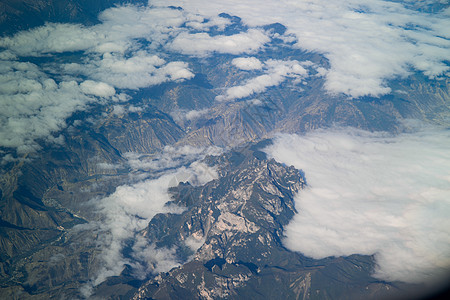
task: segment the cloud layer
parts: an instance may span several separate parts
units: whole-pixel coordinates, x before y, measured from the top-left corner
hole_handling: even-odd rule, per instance
[[[354,254],[374,255],[378,265],[374,276],[390,281],[421,282],[432,280],[450,270],[450,179],[448,171],[450,167],[450,134],[448,130],[427,129],[419,132],[392,137],[381,133],[371,133],[354,129],[317,130],[304,136],[290,135],[280,135],[266,151],[275,159],[303,170],[309,186],[296,197],[297,214],[286,229],[285,245],[291,249],[317,259],[332,256],[344,256]]]
[[[386,80],[407,76],[411,72],[418,70],[431,77],[444,75],[448,76],[449,67],[445,62],[450,56],[450,12],[448,8],[432,14],[415,10],[415,5],[408,2],[372,0],[311,1],[307,0],[293,1],[286,0],[278,1],[265,1],[263,6],[258,0],[237,1],[173,0],[150,0],[152,5],[178,5],[191,12],[199,13],[206,16],[214,16],[223,12],[238,16],[249,26],[260,26],[277,22],[286,26],[289,34],[293,34],[297,39],[296,46],[306,50],[319,52],[327,57],[331,65],[326,74],[326,89],[331,93],[344,93],[352,97],[371,95],[377,96],[391,92]]]
[[[182,263],[175,254],[176,248],[158,248],[140,233],[149,223],[154,216],[159,213],[181,213],[185,208],[165,204],[172,200],[168,192],[168,188],[175,186],[182,182],[189,182],[193,185],[202,185],[219,177],[217,171],[213,168],[200,161],[205,155],[217,154],[220,149],[212,148],[199,149],[186,146],[180,148],[166,147],[162,153],[151,157],[140,154],[128,153],[128,165],[133,169],[133,173],[142,174],[145,179],[150,173],[154,178],[142,180],[136,183],[119,186],[111,196],[100,199],[92,199],[91,203],[99,214],[100,221],[76,227],[75,230],[92,230],[98,234],[97,245],[103,251],[100,255],[101,267],[93,279],[81,289],[84,295],[89,296],[92,291],[92,287],[102,283],[107,277],[120,275],[126,265],[131,266],[136,277],[142,279],[151,273],[165,272]],[[132,248],[126,256],[122,253],[126,245]],[[132,179],[137,180],[142,176],[134,175]]]
[[[232,64],[236,67],[242,70],[250,71],[251,70],[258,70],[262,69],[263,65],[260,60],[254,57],[240,57],[232,60]]]
[[[41,148],[39,140],[50,142],[63,142],[55,138],[60,130],[66,127],[65,120],[77,111],[86,110],[90,104],[128,99],[122,94],[116,93],[116,89],[135,89],[154,85],[169,81],[180,81],[194,76],[185,62],[177,61],[168,61],[159,57],[153,49],[166,42],[176,29],[189,19],[189,15],[171,8],[150,8],[129,6],[108,9],[99,16],[101,23],[90,27],[74,24],[50,24],[27,31],[20,32],[13,36],[0,38],[0,94],[2,99],[0,113],[0,146],[14,148],[21,154]],[[43,57],[42,63],[27,62],[29,57]],[[60,55],[58,60],[45,58],[52,57],[64,53],[71,53],[68,58]],[[81,54],[73,56],[74,52],[81,52]]]
[[[240,33],[228,36],[227,35],[211,36],[207,33],[181,33],[175,38],[173,42],[168,45],[169,49],[190,55],[203,56],[214,53],[221,53],[234,54],[236,55],[244,53],[255,53],[262,49],[264,44],[268,43],[270,39],[264,31],[256,29],[250,29],[246,32]]]
[[[244,98],[252,95],[256,93],[260,93],[266,91],[268,87],[276,86],[283,82],[287,78],[293,79],[298,83],[300,83],[302,78],[306,77],[308,72],[303,66],[311,64],[308,62],[301,62],[294,60],[289,60],[285,61],[281,60],[268,60],[263,64],[255,58],[237,58],[231,62],[237,67],[244,70],[258,69],[258,67],[263,68],[265,74],[249,79],[244,85],[229,87],[224,94],[215,98],[220,101]]]
[[[18,33],[11,37],[0,37],[1,83],[0,92],[6,109],[0,110],[0,146],[18,148],[23,152],[39,148],[37,140],[53,141],[58,131],[65,128],[65,119],[78,110],[85,110],[90,103],[116,99],[114,93],[121,89],[138,89],[170,81],[179,81],[194,78],[192,70],[179,54],[201,57],[217,54],[246,55],[261,52],[277,37],[301,49],[322,53],[330,61],[330,68],[321,70],[320,74],[325,77],[325,88],[331,93],[343,93],[353,97],[385,94],[391,92],[386,80],[408,76],[409,72],[420,71],[429,77],[448,76],[449,65],[444,62],[450,57],[449,8],[436,13],[418,12],[413,4],[378,0],[365,1],[345,0],[336,2],[324,1],[270,1],[262,5],[254,0],[248,0],[243,3],[232,1],[164,1],[154,0],[149,7],[126,6],[111,8],[99,14],[100,23],[92,26],[73,24],[51,24]],[[262,63],[255,58],[242,57],[232,60],[232,64],[243,70],[254,71],[263,70],[264,74],[249,80],[241,85],[229,88],[219,99],[237,99],[261,92],[284,81],[286,77],[304,76],[293,60]],[[228,33],[223,30],[234,21],[218,15],[223,12],[241,17],[244,24],[239,31]],[[266,30],[261,26],[280,22],[288,28],[287,33],[283,35]],[[59,60],[43,59],[41,63],[25,62],[31,57],[50,57],[69,52],[68,57],[59,56]],[[45,86],[44,82],[57,84],[55,89]],[[168,8],[170,4],[181,5],[183,9]],[[23,128],[32,128],[27,133]],[[78,57],[74,62],[70,57]],[[288,41],[293,35],[295,40]]]
[[[16,148],[19,153],[25,153],[39,149],[36,139],[43,139],[49,142],[64,142],[56,133],[62,128],[66,127],[65,121],[73,112],[85,109],[90,103],[106,100],[117,101],[115,89],[111,86],[105,83],[88,80],[79,83],[73,80],[57,82],[42,71],[37,65],[25,62],[9,61],[0,61],[0,92],[1,96],[0,107],[0,146]]]
[[[39,149],[39,140],[52,141],[59,131],[66,127],[65,121],[73,112],[87,109],[89,104],[111,100],[125,99],[127,97],[115,95],[117,89],[139,89],[171,81],[180,81],[193,78],[194,75],[186,62],[169,59],[174,52],[196,56],[203,56],[218,53],[236,54],[257,52],[270,40],[265,31],[258,28],[253,28],[231,35],[220,34],[210,35],[210,29],[223,30],[230,20],[216,15],[207,19],[202,16],[177,9],[165,7],[139,7],[130,5],[107,9],[99,15],[100,23],[91,27],[77,24],[50,24],[29,30],[20,32],[13,36],[0,38],[0,60],[2,60],[0,86],[0,93],[4,99],[0,113],[0,146],[16,148],[20,153]],[[40,63],[25,62],[31,57],[41,57]],[[59,54],[70,54],[63,57]]]

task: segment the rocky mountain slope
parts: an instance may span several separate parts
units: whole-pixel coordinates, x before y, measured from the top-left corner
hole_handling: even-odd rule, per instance
[[[219,177],[200,186],[184,181],[170,189],[171,204],[185,209],[182,213],[158,213],[136,237],[160,249],[171,249],[179,266],[161,273],[150,260],[146,276],[137,276],[132,264],[126,265],[121,274],[114,274],[92,289],[92,296],[104,299],[197,299],[239,298],[332,299],[379,299],[412,288],[408,285],[377,280],[371,276],[375,264],[373,257],[357,255],[319,260],[310,259],[283,247],[284,229],[298,209],[294,205],[294,195],[308,185],[301,171],[268,159],[261,150],[276,133],[303,133],[319,128],[349,126],[375,131],[399,132],[404,128],[404,121],[410,118],[446,126],[450,117],[449,79],[431,81],[419,73],[385,83],[393,90],[386,96],[351,98],[342,94],[330,94],[324,88],[325,80],[317,70],[329,67],[329,61],[321,54],[302,50],[274,38],[255,57],[263,63],[271,60],[304,62],[309,76],[301,79],[301,84],[290,78],[261,92],[229,101],[220,101],[229,89],[243,84],[269,70],[246,72],[232,64],[235,55],[219,53],[203,57],[168,52],[161,55],[166,61],[184,61],[195,76],[190,80],[165,82],[137,89],[115,89],[129,95],[128,101],[90,104],[82,111],[76,111],[66,120],[67,126],[54,134],[61,142],[36,141],[39,151],[18,154],[13,148],[1,147],[0,184],[0,299],[75,299],[85,297],[81,289],[90,283],[102,267],[101,232],[93,226],[105,220],[95,203],[113,194],[120,186],[133,184],[148,178],[156,178],[176,167],[164,165],[167,152],[184,149],[173,165],[187,167],[191,161],[187,158],[192,150],[210,146],[220,146],[225,154],[207,157],[202,161],[217,171]],[[0,3],[0,34],[7,35],[48,22],[74,22],[86,25],[98,23],[97,13],[105,8],[129,1],[72,1],[5,0]],[[83,61],[85,53],[75,51],[30,58],[33,63],[60,79],[65,77],[55,65]],[[211,29],[211,34],[232,35],[249,29],[239,18],[222,14],[230,22],[220,34]],[[277,23],[261,28],[276,35],[287,31],[283,25]],[[129,252],[133,241],[125,240],[121,254],[132,262]],[[145,169],[145,160],[132,161],[136,157],[147,157],[154,165]],[[149,43],[139,40],[139,47],[147,47]],[[28,57],[17,57],[18,61],[27,61]]]
[[[293,198],[297,191],[305,187],[305,180],[296,168],[284,166],[272,160],[266,159],[264,153],[259,151],[258,146],[254,145],[229,152],[222,156],[207,159],[209,163],[217,166],[219,170],[219,178],[203,186],[195,187],[188,184],[182,184],[172,190],[175,204],[188,207],[184,213],[157,215],[141,235],[160,247],[177,246],[180,254],[189,257],[192,261],[150,280],[141,286],[133,299],[210,299],[275,298],[294,299],[371,298],[376,299],[388,294],[389,289],[396,289],[390,284],[381,282],[369,276],[373,263],[370,257],[333,258],[321,261],[315,261],[287,250],[282,246],[283,230],[296,211]],[[332,274],[333,280],[325,279]]]

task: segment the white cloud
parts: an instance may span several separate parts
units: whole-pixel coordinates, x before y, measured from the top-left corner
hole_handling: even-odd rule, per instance
[[[109,85],[103,82],[97,82],[90,80],[86,80],[80,84],[80,87],[83,93],[100,97],[110,97],[114,95],[115,93],[115,89]]]
[[[141,107],[137,107],[132,105],[128,107],[128,110],[131,112],[138,112],[143,111],[143,108]]]
[[[188,110],[180,109],[176,109],[178,110],[173,110],[170,114],[174,120],[178,122],[187,121],[191,121],[199,118],[209,113],[210,113],[210,109],[192,110],[186,111]]]
[[[203,109],[201,110],[192,110],[188,111],[185,115],[185,117],[187,120],[191,120],[196,119],[205,115],[211,111],[208,109]]]
[[[3,100],[0,104],[0,146],[15,148],[21,153],[38,150],[40,147],[36,141],[41,138],[49,142],[61,141],[52,136],[65,127],[65,121],[73,112],[87,109],[89,103],[112,101],[127,101],[127,96],[122,93],[116,94],[115,88],[137,89],[170,81],[178,81],[192,78],[194,76],[185,62],[164,60],[152,52],[173,35],[182,30],[178,27],[188,20],[195,17],[182,11],[166,8],[154,8],[131,6],[110,8],[99,15],[101,23],[93,26],[84,26],[76,24],[49,24],[26,31],[22,31],[11,37],[0,37],[0,48],[4,49],[0,55],[0,94]],[[84,55],[81,62],[59,65],[55,62],[37,64],[16,61],[17,57],[42,56],[50,57],[54,54],[81,51]]]
[[[181,263],[177,257],[175,247],[169,248],[158,248],[153,244],[149,242],[146,238],[142,236],[138,236],[136,239],[132,249],[133,251],[133,258],[140,263],[131,263],[134,271],[134,275],[141,280],[146,278],[148,274],[152,273],[156,274],[162,272],[166,272],[171,269],[175,267],[180,266]]]
[[[252,27],[279,22],[288,28],[287,34],[294,34],[297,38],[297,46],[305,50],[319,52],[328,58],[331,66],[326,75],[326,89],[331,93],[344,93],[353,97],[368,95],[382,95],[390,92],[386,80],[409,75],[413,68],[433,77],[448,74],[449,66],[444,63],[450,56],[450,21],[448,9],[432,14],[413,10],[398,2],[378,0],[353,0],[331,1],[322,0],[316,1],[302,0],[298,1],[282,0],[265,1],[263,6],[258,0],[235,1],[201,0],[178,1],[168,0],[150,0],[152,5],[181,5],[185,10],[207,16],[215,16],[223,12],[241,17],[244,23]]]
[[[206,238],[202,236],[197,233],[194,233],[194,234],[186,238],[185,243],[191,250],[195,252],[205,243],[206,239]]]
[[[374,276],[390,281],[423,282],[434,280],[450,268],[450,179],[448,171],[450,167],[450,135],[448,130],[427,129],[414,133],[391,136],[381,133],[371,133],[354,129],[316,130],[304,136],[280,135],[266,151],[275,159],[304,171],[309,186],[295,197],[298,213],[287,227],[284,243],[288,248],[317,259],[332,256],[344,256],[354,254],[375,255],[377,266]]]
[[[141,7],[129,5],[107,9],[99,15],[100,24],[88,27],[77,24],[54,24],[50,23],[43,26],[26,31],[22,31],[12,37],[4,37],[0,39],[0,47],[5,48],[20,56],[40,56],[53,53],[59,53],[81,51],[100,54],[114,52],[123,52],[132,46],[135,39],[147,39],[154,48],[167,41],[171,35],[175,34],[181,25],[192,17],[196,17],[176,9]]]
[[[43,139],[49,142],[59,141],[52,136],[60,130],[66,127],[66,120],[73,112],[86,109],[88,104],[97,101],[93,94],[109,97],[113,95],[115,90],[103,83],[98,83],[91,81],[85,81],[80,85],[74,81],[64,81],[57,83],[40,70],[37,66],[31,63],[12,61],[3,61],[0,67],[0,92],[2,99],[0,103],[0,146],[16,148],[21,154],[41,148],[36,141],[38,139]]]
[[[168,63],[156,55],[143,51],[137,51],[130,57],[125,58],[121,53],[105,53],[102,57],[94,58],[85,64],[73,63],[67,64],[63,66],[65,72],[69,74],[76,75],[82,74],[94,79],[105,82],[118,88],[136,89],[159,84],[164,82],[181,80],[193,78],[194,74],[188,69],[187,63],[179,61]]]
[[[207,165],[206,164],[202,162],[196,161],[191,164],[190,167],[192,174],[189,180],[193,185],[203,185],[210,181],[211,181],[218,178],[218,174],[216,169]]]
[[[115,105],[114,104],[112,113],[118,116],[123,116],[126,112],[126,108],[124,106],[120,105]]]
[[[238,68],[242,70],[258,70],[262,69],[263,66],[260,60],[254,57],[241,57],[233,59],[231,63]]]
[[[259,99],[251,99],[253,100],[249,100],[246,102],[250,105],[255,106],[261,106],[265,103]]]
[[[231,24],[231,22],[229,19],[218,16],[214,16],[207,20],[202,17],[198,16],[197,15],[197,19],[192,18],[191,20],[186,23],[186,26],[196,30],[202,31],[206,31],[210,30],[211,27],[217,27],[217,29],[223,31],[227,25]]]
[[[263,46],[271,40],[262,30],[256,29],[249,29],[247,32],[239,33],[229,36],[225,35],[211,36],[207,33],[203,32],[194,34],[185,32],[180,33],[172,42],[167,45],[168,49],[185,54],[199,56],[205,56],[214,53],[240,54],[245,53],[255,53],[262,49]]]
[[[75,24],[53,24],[52,23],[27,31],[22,31],[12,37],[5,37],[0,39],[0,47],[8,49],[14,53],[21,56],[39,56],[50,53],[60,53],[70,51],[77,51],[89,49],[94,44],[98,44],[101,37],[94,32],[81,25]]]
[[[151,177],[161,176],[167,173],[175,172],[172,177],[168,185],[175,186],[182,182],[189,182],[193,185],[200,185],[217,178],[218,174],[215,167],[211,167],[201,162],[206,156],[211,155],[216,156],[222,153],[223,149],[215,146],[205,147],[194,147],[187,145],[180,147],[166,146],[162,152],[151,154],[146,154],[130,152],[123,154],[127,160],[126,165],[132,169],[129,175],[130,179],[135,180],[142,180]]]
[[[244,85],[236,86],[227,89],[224,95],[216,97],[217,101],[230,100],[244,98],[254,94],[264,92],[269,87],[278,85],[283,82],[287,78],[292,78],[298,81],[305,77],[307,74],[307,70],[301,65],[302,63],[294,60],[290,61],[274,60],[269,60],[264,63],[265,74],[256,77],[248,80]]]
[[[170,200],[167,189],[174,174],[167,174],[155,180],[147,180],[133,185],[119,186],[114,193],[110,196],[101,200],[95,200],[97,206],[105,218],[99,225],[103,233],[99,238],[99,243],[102,243],[103,252],[101,256],[103,260],[104,265],[93,282],[96,285],[102,282],[109,276],[118,275],[123,269],[125,264],[129,263],[129,259],[123,257],[122,252],[124,241],[133,237],[139,231],[144,230],[155,214],[168,212],[179,213],[184,209],[177,207],[168,207],[164,205]]]
[[[188,65],[181,61],[170,61],[166,55],[158,54],[162,48],[191,55],[204,56],[214,53],[245,54],[260,52],[272,38],[257,26],[278,22],[288,27],[287,36],[297,36],[297,46],[306,50],[320,52],[330,60],[330,69],[320,69],[320,74],[326,78],[325,88],[332,93],[345,93],[354,97],[370,94],[379,95],[391,92],[385,80],[408,75],[412,67],[431,77],[447,74],[449,66],[443,62],[450,56],[450,21],[448,9],[432,14],[410,10],[414,5],[379,0],[313,1],[269,1],[263,5],[253,0],[248,0],[237,5],[235,1],[180,1],[185,10],[157,7],[175,4],[169,1],[151,1],[152,7],[127,6],[111,8],[99,14],[100,23],[91,27],[74,24],[49,24],[8,37],[0,38],[1,81],[0,92],[3,99],[0,115],[0,146],[19,148],[21,153],[38,149],[37,139],[56,140],[51,136],[65,127],[65,119],[75,111],[86,109],[88,103],[106,100],[95,97],[108,98],[113,101],[125,100],[124,94],[113,95],[117,88],[137,89],[169,81],[187,80],[194,76]],[[280,83],[291,75],[299,76],[295,70],[285,71],[283,66],[268,66],[267,61],[263,67],[265,74],[251,79],[242,85],[229,88],[219,99],[236,99],[250,96]],[[83,51],[84,57],[81,62],[63,64],[60,69],[55,62],[41,65],[16,61],[17,57],[44,56],[75,51]],[[231,20],[217,16],[223,11],[238,16],[250,27],[247,31],[228,35],[211,35],[209,29],[216,26],[222,30]],[[256,58],[237,58],[232,62],[239,68],[258,70],[259,66]],[[189,28],[206,32],[191,33]]]
[[[98,243],[102,250],[101,256],[102,266],[96,275],[82,290],[87,294],[91,291],[91,287],[99,284],[104,281],[107,277],[119,275],[126,264],[132,265],[135,275],[142,279],[151,272],[165,272],[180,264],[175,254],[175,249],[158,248],[139,233],[146,228],[153,217],[159,213],[180,213],[185,209],[172,205],[165,205],[172,199],[168,193],[168,188],[178,185],[182,181],[188,181],[192,184],[204,184],[219,177],[216,170],[199,161],[195,161],[187,167],[181,167],[169,171],[165,170],[164,174],[156,179],[149,179],[130,185],[119,186],[114,193],[104,199],[93,199],[92,203],[98,210],[102,216],[102,221],[92,223],[88,230],[96,230],[99,235]],[[131,258],[125,257],[122,252],[125,241],[133,239]],[[185,148],[181,152],[187,153],[196,152],[197,158],[200,152]],[[179,161],[189,162],[189,158],[180,157]],[[169,163],[168,167],[173,167],[173,164]],[[170,149],[165,154],[169,155]],[[107,165],[103,167],[111,167]]]
[[[0,52],[0,60],[16,60],[17,58],[17,56],[10,51],[8,50]]]

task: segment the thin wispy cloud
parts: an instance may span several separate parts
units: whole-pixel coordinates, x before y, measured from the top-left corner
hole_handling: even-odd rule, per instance
[[[201,185],[218,178],[217,170],[198,160],[208,154],[216,153],[214,149],[195,149],[191,147],[182,147],[180,148],[168,148],[159,156],[151,158],[143,158],[139,155],[131,153],[127,156],[131,167],[135,167],[139,170],[153,171],[154,176],[158,171],[165,171],[158,178],[146,179],[136,183],[117,187],[114,193],[107,197],[100,199],[92,199],[91,204],[99,214],[100,221],[92,222],[88,226],[82,225],[74,230],[89,230],[98,233],[97,246],[101,249],[100,260],[100,267],[94,276],[81,290],[85,296],[89,296],[93,287],[105,281],[107,277],[119,275],[127,265],[131,266],[135,277],[143,279],[150,273],[165,272],[182,263],[176,255],[176,248],[159,248],[141,234],[154,216],[160,213],[182,213],[185,208],[166,204],[172,200],[168,192],[169,188],[177,185],[181,182],[189,182],[194,185]],[[131,250],[125,257],[123,250],[127,244],[131,246]],[[189,166],[180,166],[187,163]]]
[[[165,146],[162,152],[153,154],[152,155],[132,152],[124,153],[124,156],[127,160],[127,165],[131,167],[134,170],[156,173],[156,172],[179,168],[189,163],[192,163],[203,158],[208,155],[218,155],[222,153],[223,149],[214,146],[205,148],[197,147],[187,145],[181,147]]]
[[[332,256],[345,256],[353,254],[375,255],[377,266],[374,276],[389,281],[422,282],[433,281],[450,270],[450,180],[449,172],[450,166],[450,132],[444,129],[426,129],[413,133],[401,134],[396,136],[343,128],[331,130],[318,130],[302,136],[294,135],[280,135],[275,140],[275,144],[267,149],[268,154],[279,161],[303,170],[309,186],[295,197],[298,213],[286,228],[284,244],[290,249],[317,259]]]

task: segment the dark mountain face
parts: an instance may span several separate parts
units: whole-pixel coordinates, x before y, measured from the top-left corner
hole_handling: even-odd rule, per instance
[[[0,3],[0,31],[3,35],[8,34],[12,34],[18,31],[40,26],[47,22],[68,22],[72,23],[93,24],[98,23],[97,14],[104,10],[115,5],[128,3],[132,1],[117,0],[103,0],[99,1],[79,0],[51,0],[47,1],[35,0],[5,0]],[[147,1],[133,1],[136,4],[145,4]]]
[[[49,148],[41,158],[31,157],[30,162],[12,165],[3,172],[1,184],[2,195],[1,206],[1,245],[2,295],[16,294],[17,289],[29,295],[55,296],[67,293],[65,286],[70,290],[75,288],[75,295],[79,294],[76,288],[81,282],[90,280],[92,266],[88,261],[95,257],[95,246],[83,243],[78,243],[79,239],[88,239],[85,232],[72,234],[70,230],[73,226],[86,223],[96,217],[92,207],[86,204],[91,198],[109,195],[120,182],[127,182],[129,167],[125,166],[120,169],[106,169],[99,167],[99,161],[113,165],[126,162],[122,154],[128,151],[154,152],[168,144],[172,144],[183,135],[182,131],[161,112],[148,110],[143,121],[140,111],[137,118],[127,118],[125,122],[115,118],[87,127],[82,126],[69,128],[65,147],[56,146]],[[143,143],[133,143],[130,139],[143,141]],[[48,279],[43,280],[44,274],[48,274]]]
[[[222,156],[207,159],[208,163],[218,166],[219,178],[199,187],[184,184],[172,189],[175,204],[181,205],[187,208],[182,214],[177,215],[169,214],[156,216],[142,234],[148,239],[160,247],[178,246],[180,252],[190,256],[192,261],[148,281],[141,286],[132,299],[193,299],[204,298],[208,299],[227,298],[231,299],[254,298],[268,298],[303,299],[337,297],[354,294],[365,298],[378,298],[393,287],[388,284],[380,283],[367,275],[374,265],[369,257],[355,257],[314,261],[287,250],[282,244],[283,230],[296,211],[294,205],[293,196],[301,189],[305,187],[304,179],[296,168],[283,166],[273,160],[268,160],[260,156],[257,147],[247,147],[232,151]],[[352,288],[325,280],[324,274],[334,273],[333,277],[353,284]]]

